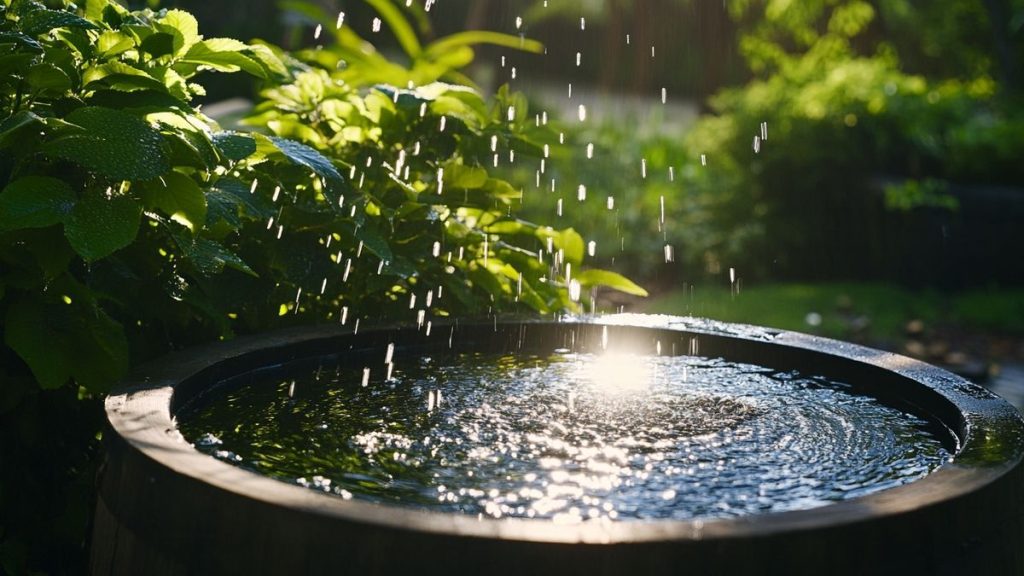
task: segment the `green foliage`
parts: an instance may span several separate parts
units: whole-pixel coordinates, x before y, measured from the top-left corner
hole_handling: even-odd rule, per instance
[[[284,0],[279,3],[283,9],[321,27],[325,35],[333,37],[334,43],[321,49],[301,51],[295,55],[300,59],[331,71],[333,76],[357,88],[383,84],[399,87],[423,86],[439,81],[453,82],[467,86],[474,86],[471,80],[458,71],[471,63],[475,56],[474,45],[490,44],[537,53],[543,52],[543,46],[537,41],[490,31],[463,31],[436,40],[426,45],[419,41],[413,24],[402,10],[387,0],[366,0],[378,13],[382,22],[395,37],[405,56],[406,63],[395,62],[379,52],[347,25],[337,26],[338,20],[314,3],[298,0]],[[429,21],[421,20],[420,25],[429,26]],[[407,10],[423,10],[418,7]]]
[[[182,10],[128,10],[109,0],[87,0],[80,9],[67,2],[0,1],[0,316],[4,342],[0,349],[0,427],[12,437],[30,433],[44,436],[35,446],[66,445],[77,454],[47,454],[67,467],[44,478],[54,497],[31,508],[16,505],[27,479],[21,475],[41,453],[5,445],[0,454],[0,563],[8,573],[40,568],[61,572],[81,570],[91,501],[89,490],[69,491],[68,486],[89,486],[100,411],[97,400],[133,365],[174,348],[293,322],[430,321],[437,316],[523,311],[555,312],[579,308],[569,288],[615,287],[639,295],[643,289],[617,274],[582,270],[583,240],[573,229],[553,230],[509,216],[522,191],[488,171],[495,150],[537,155],[536,132],[527,121],[526,100],[503,89],[491,103],[472,87],[439,80],[459,81],[479,41],[538,50],[537,44],[483,31],[457,35],[423,46],[398,8],[379,0],[371,1],[409,53],[407,66],[390,62],[345,28],[336,31],[337,45],[293,57],[270,45],[202,36],[195,18]],[[202,72],[243,72],[264,82],[263,98],[250,119],[254,133],[223,131],[192,102],[205,91],[195,78]],[[50,539],[26,513],[69,519],[64,531]],[[68,420],[71,439],[36,420],[47,410]]]
[[[756,77],[744,87],[722,91],[711,101],[716,114],[702,118],[685,140],[689,158],[705,153],[711,170],[683,170],[689,190],[712,191],[721,199],[706,207],[705,217],[714,233],[696,245],[691,257],[727,263],[753,275],[770,273],[793,276],[850,274],[872,249],[856,223],[877,222],[877,207],[956,209],[957,203],[943,193],[951,184],[1019,185],[1024,179],[1024,171],[1017,159],[1024,153],[1024,141],[1012,134],[1024,133],[1024,120],[1010,93],[1001,90],[983,66],[977,74],[956,79],[930,78],[904,73],[895,43],[870,41],[874,28],[887,25],[875,4],[857,0],[790,3],[785,1],[751,2],[738,0],[729,4],[735,16],[747,23],[740,44]],[[767,125],[767,138],[754,149],[763,122]],[[876,180],[897,181],[881,194]],[[745,221],[748,234],[732,234]],[[896,3],[881,2],[884,9]]]

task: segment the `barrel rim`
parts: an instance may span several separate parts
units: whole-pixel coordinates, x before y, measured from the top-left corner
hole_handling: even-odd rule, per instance
[[[178,431],[173,414],[187,399],[178,392],[216,367],[229,362],[250,363],[258,352],[412,329],[406,326],[386,326],[358,331],[340,325],[286,329],[175,353],[136,369],[104,402],[110,429],[132,450],[177,474],[267,506],[284,507],[340,521],[362,523],[394,529],[473,538],[490,538],[542,543],[614,544],[729,539],[817,529],[894,516],[955,500],[988,485],[1021,466],[1024,459],[1024,421],[1014,407],[983,388],[935,366],[900,355],[808,334],[682,317],[624,314],[589,318],[572,317],[555,321],[513,319],[487,322],[495,329],[542,326],[589,329],[656,329],[683,336],[723,338],[742,346],[779,346],[802,353],[821,354],[838,360],[888,371],[912,382],[955,408],[958,422],[943,421],[960,440],[953,460],[915,482],[816,508],[719,519],[660,520],[558,525],[545,520],[484,518],[407,508],[395,505],[344,499],[274,479],[218,460],[195,449]],[[452,322],[433,326],[437,338],[448,338],[447,329],[479,328],[481,324]]]

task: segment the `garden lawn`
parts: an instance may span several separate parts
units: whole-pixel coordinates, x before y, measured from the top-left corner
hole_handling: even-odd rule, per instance
[[[1024,337],[1024,289],[987,289],[953,293],[913,290],[886,284],[864,283],[772,284],[744,286],[734,291],[728,286],[695,286],[657,296],[642,306],[642,312],[652,313],[701,316],[723,321],[745,323],[818,334],[830,337],[892,343],[900,340],[911,322],[918,320],[926,326],[948,326],[970,331],[990,332],[1008,336]]]

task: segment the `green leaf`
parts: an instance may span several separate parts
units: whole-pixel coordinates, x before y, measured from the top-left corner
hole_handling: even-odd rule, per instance
[[[133,109],[145,112],[165,111],[171,109],[185,111],[190,111],[191,107],[185,102],[174,97],[162,90],[138,90],[130,92],[108,89],[95,91],[89,99],[90,105],[119,109]]]
[[[114,180],[148,180],[164,174],[169,168],[164,142],[160,134],[144,121],[130,114],[117,110],[99,107],[83,107],[74,111],[66,117],[66,121],[84,128],[87,132],[61,137],[42,146],[45,153],[68,160]]]
[[[365,248],[377,256],[382,260],[387,261],[391,261],[394,257],[392,250],[384,236],[376,229],[368,225],[359,226],[355,231],[355,236],[364,244]]]
[[[201,189],[192,178],[176,171],[172,171],[157,179],[146,183],[142,187],[144,197],[147,205],[157,208],[166,214],[174,221],[184,226],[194,233],[203,227],[206,220],[207,210],[207,201]]]
[[[43,119],[31,111],[23,110],[6,119],[0,126],[0,148],[5,148],[9,144],[16,142],[23,145],[27,142],[20,137],[24,131],[30,129],[38,131],[38,124],[42,123]]]
[[[162,32],[149,35],[141,44],[140,48],[145,52],[155,58],[167,55],[174,54],[175,48],[176,36],[169,33]]]
[[[180,234],[174,234],[175,240],[184,255],[193,265],[199,274],[209,277],[223,272],[225,267],[234,269],[254,277],[258,275],[238,256],[219,243],[203,237],[190,237]]]
[[[36,300],[23,300],[10,308],[6,318],[5,341],[28,365],[41,387],[45,389],[59,388],[72,378],[91,391],[99,393],[106,391],[128,371],[128,343],[121,326],[102,311],[85,303],[65,304],[61,302],[42,303]]]
[[[57,28],[71,28],[98,29],[96,25],[72,13],[63,11],[38,9],[30,12],[19,21],[19,25],[24,33],[29,36],[36,37]]]
[[[236,40],[223,38],[215,38],[202,41],[191,47],[181,60],[183,62],[207,66],[221,72],[231,73],[243,70],[252,75],[266,80],[268,76],[266,68],[258,61],[241,52],[249,46]]]
[[[480,44],[489,44],[536,53],[543,53],[545,47],[540,42],[511,35],[491,31],[473,30],[449,35],[427,46],[425,52],[428,57],[436,59],[462,46],[470,46]]]
[[[49,91],[61,93],[70,89],[72,84],[71,80],[65,72],[52,64],[42,63],[30,67],[26,79],[29,85],[36,91]]]
[[[63,181],[55,178],[38,176],[27,176],[11,183],[0,192],[0,230],[11,230],[47,227],[65,221],[71,212],[76,199],[72,189]]]
[[[256,143],[254,139],[247,135],[235,132],[220,132],[213,135],[212,140],[215,145],[225,158],[232,161],[238,161],[247,158],[256,152]]]
[[[137,234],[140,223],[142,210],[138,202],[123,196],[117,196],[110,198],[98,197],[83,199],[77,203],[65,224],[65,234],[74,250],[87,261],[93,261],[103,258],[132,243]]]
[[[97,89],[96,83],[100,83],[111,88],[126,91],[147,90],[167,91],[166,84],[144,71],[118,61],[111,61],[102,65],[88,68],[83,74],[83,82],[88,89]]]
[[[210,190],[223,193],[232,197],[242,206],[246,215],[253,220],[271,218],[276,212],[275,208],[262,196],[258,196],[250,192],[251,186],[239,180],[232,178],[222,178]]]
[[[71,378],[73,361],[65,351],[67,335],[66,324],[56,315],[47,313],[46,308],[34,302],[23,302],[10,306],[5,322],[5,343],[18,354],[29,367],[42,389],[53,389],[61,387]]]
[[[479,167],[471,167],[458,164],[452,164],[445,167],[444,175],[444,184],[445,188],[462,189],[477,189],[482,187],[488,182],[488,174],[486,169]]]
[[[18,239],[23,242],[27,251],[31,253],[48,284],[52,280],[65,273],[71,263],[77,256],[64,237],[63,229],[55,226],[46,228],[19,230]]]
[[[248,46],[248,50],[249,56],[261,64],[267,70],[269,74],[276,77],[281,81],[283,81],[291,78],[291,73],[289,69],[275,51],[270,46],[254,43]]]
[[[561,231],[557,231],[547,227],[539,227],[535,233],[539,240],[545,241],[551,237],[554,247],[563,250],[566,261],[575,264],[580,263],[583,259],[585,248],[585,244],[583,238],[572,227]]]
[[[614,289],[618,291],[637,296],[644,297],[648,297],[648,292],[644,289],[627,278],[617,273],[609,271],[597,269],[590,269],[577,274],[575,277],[584,288],[596,286],[603,286]]]
[[[241,201],[233,195],[214,188],[209,190],[205,193],[208,208],[206,226],[208,228],[215,226],[222,221],[226,223],[231,230],[239,230],[242,226],[242,221],[239,214],[239,210],[242,205]]]
[[[201,39],[198,29],[198,23],[193,15],[185,11],[176,9],[173,9],[166,12],[165,16],[160,20],[160,24],[177,32],[179,34],[173,35],[173,52],[175,56],[180,56],[186,52]]]
[[[23,77],[27,72],[27,70],[37,59],[36,55],[21,52],[17,53],[0,55],[0,78],[14,78]]]
[[[102,32],[96,42],[98,55],[108,58],[115,56],[135,47],[135,41],[130,37],[120,32],[113,30],[109,30]]]
[[[287,139],[275,137],[268,137],[272,144],[293,163],[306,167],[325,180],[330,188],[334,188],[343,184],[344,180],[341,175],[331,161],[316,150],[303,144]]]
[[[43,52],[43,46],[39,42],[32,38],[23,34],[15,32],[0,32],[0,46],[15,45],[19,46],[30,51],[39,53]]]
[[[559,237],[555,239],[554,244],[565,251],[565,257],[567,261],[577,263],[581,262],[584,256],[585,248],[585,243],[581,235],[572,228],[568,228],[560,232]]]

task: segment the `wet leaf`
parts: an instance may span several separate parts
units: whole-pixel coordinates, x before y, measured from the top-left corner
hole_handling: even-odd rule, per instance
[[[233,197],[243,209],[245,214],[252,219],[263,219],[271,217],[276,211],[262,196],[251,193],[251,185],[233,178],[225,178],[218,181],[211,190]]]
[[[175,240],[182,252],[200,274],[207,277],[219,274],[227,267],[240,271],[251,276],[258,276],[240,257],[216,241],[200,237],[191,237],[181,234],[174,234]]]
[[[363,243],[365,247],[381,259],[389,262],[394,257],[391,248],[384,236],[378,231],[367,224],[356,229],[355,236]]]
[[[75,251],[87,261],[92,261],[103,258],[128,245],[135,239],[140,223],[142,210],[140,205],[132,199],[120,195],[111,198],[101,197],[86,198],[76,204],[65,224],[65,235]]]
[[[69,28],[98,29],[96,25],[70,12],[42,9],[37,9],[31,11],[20,20],[19,24],[22,30],[26,35],[34,37],[57,28]]]
[[[149,180],[166,172],[169,168],[165,145],[160,134],[144,121],[130,114],[121,111],[99,107],[83,107],[74,111],[64,119],[68,122],[84,128],[85,132],[66,136],[53,140],[42,146],[45,153],[71,161],[109,178],[117,180]]]
[[[25,228],[36,228],[47,227],[64,221],[70,215],[76,199],[74,192],[64,181],[52,177],[28,176],[11,183],[0,194],[0,230],[15,230]]]
[[[256,152],[256,142],[252,137],[235,132],[220,132],[213,135],[213,143],[227,160],[238,161],[247,158]]]
[[[203,227],[206,220],[207,210],[206,198],[197,183],[191,178],[179,172],[171,171],[162,177],[146,183],[142,186],[144,197],[148,205],[157,208],[176,222],[184,226],[194,233]]]
[[[292,162],[308,168],[320,177],[324,178],[330,188],[340,187],[344,181],[341,175],[331,161],[315,149],[295,141],[276,137],[268,137],[274,146]]]

